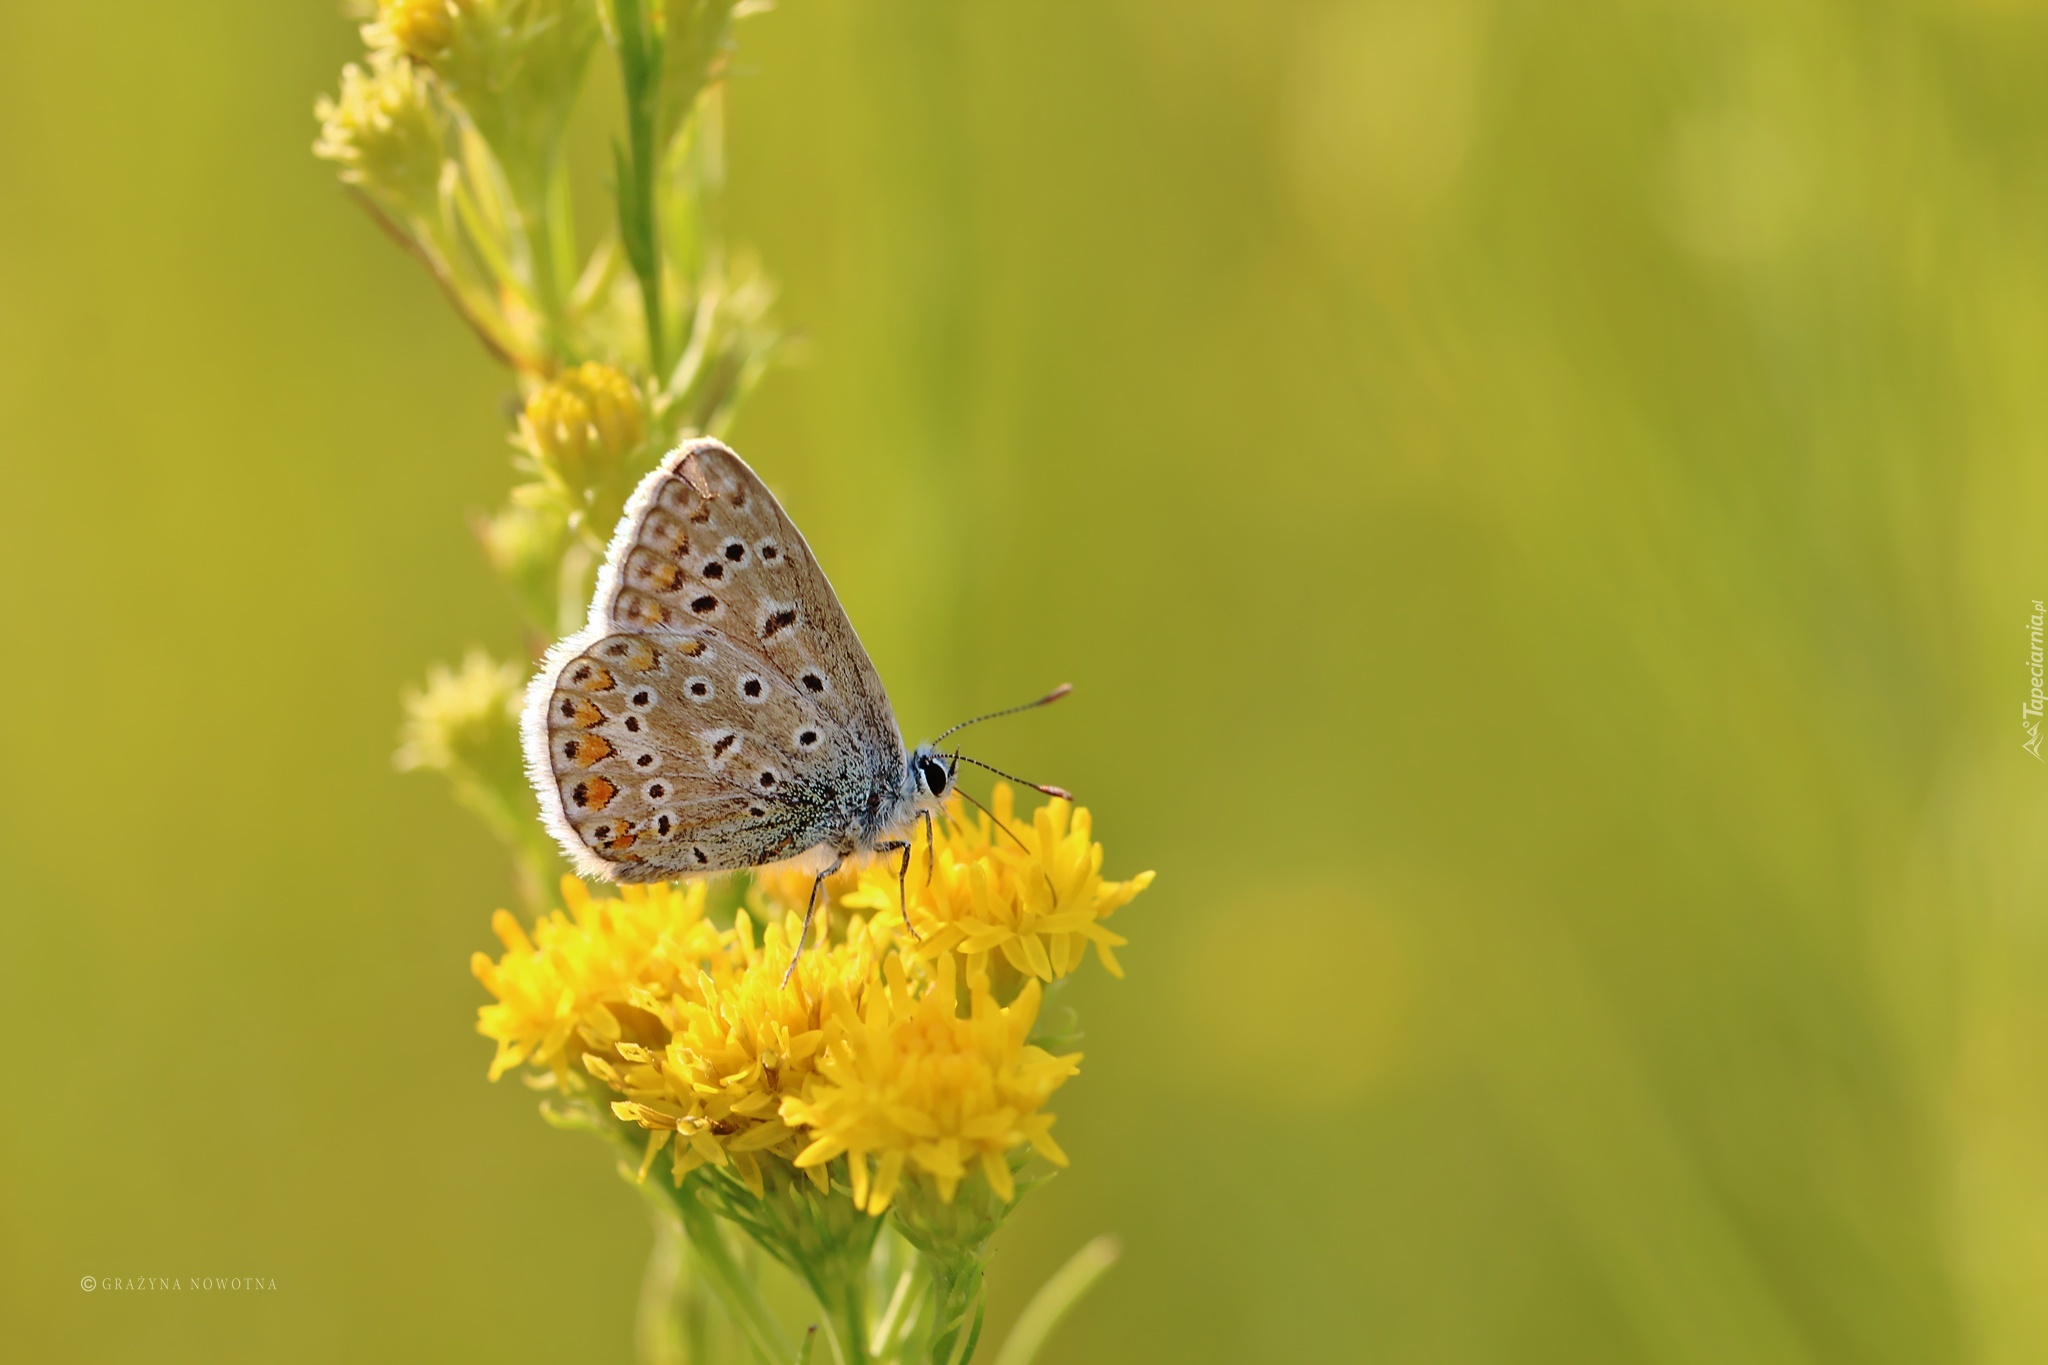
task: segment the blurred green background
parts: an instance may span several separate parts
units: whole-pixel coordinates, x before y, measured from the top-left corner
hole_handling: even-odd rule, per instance
[[[760,249],[807,352],[757,392],[734,435],[808,532],[863,631],[912,736],[1071,679],[1073,702],[985,733],[981,754],[1083,793],[1118,875],[1156,866],[1160,884],[1119,917],[1130,980],[1078,979],[1089,1060],[1056,1105],[1073,1170],[1027,1201],[999,1246],[990,1338],[1085,1237],[1114,1230],[1128,1254],[1056,1338],[1058,1360],[2017,1362],[2048,1359],[2048,779],[2021,747],[2029,603],[2048,592],[2048,6],[2026,0],[977,4],[791,0],[745,28],[731,114],[732,234]],[[647,1221],[595,1143],[541,1125],[526,1090],[488,1083],[466,961],[509,891],[500,852],[434,781],[391,771],[400,688],[473,642],[514,651],[515,619],[465,529],[506,487],[506,377],[310,155],[312,101],[359,46],[328,5],[203,1],[178,6],[0,6],[0,621],[6,1122],[0,1124],[0,1351],[13,1361],[627,1360]],[[274,1277],[275,1294],[82,1294],[84,1275]]]

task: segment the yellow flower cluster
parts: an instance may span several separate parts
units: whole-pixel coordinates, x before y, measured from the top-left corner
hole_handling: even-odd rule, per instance
[[[467,113],[513,182],[527,182],[550,160],[600,30],[599,7],[586,0],[379,0],[374,19],[359,30],[371,56],[431,70],[445,92]]]
[[[591,1077],[608,1092],[613,1116],[648,1133],[642,1175],[666,1147],[677,1183],[700,1166],[720,1167],[761,1196],[770,1160],[802,1173],[822,1192],[839,1169],[857,1207],[881,1215],[907,1178],[924,1178],[946,1203],[975,1169],[1004,1202],[1014,1198],[1013,1162],[1031,1151],[1064,1166],[1045,1103],[1078,1068],[1079,1054],[1056,1056],[1030,1042],[1042,998],[1040,982],[1073,970],[1091,940],[1113,970],[1116,938],[1098,920],[1148,885],[1152,875],[1106,884],[1087,812],[1058,801],[1012,832],[1022,851],[988,821],[954,818],[943,827],[929,886],[913,866],[912,914],[923,940],[900,933],[894,867],[862,873],[835,889],[841,905],[871,904],[876,916],[849,915],[839,932],[806,951],[783,983],[809,882],[786,874],[762,875],[728,930],[706,917],[706,883],[622,888],[600,900],[573,879],[563,879],[567,910],[541,919],[530,937],[502,910],[493,923],[507,951],[497,961],[478,953],[472,968],[496,1001],[480,1010],[479,1030],[498,1043],[492,1078],[523,1063],[548,1070],[567,1091],[589,1094]],[[1008,963],[1023,984],[1006,1003],[991,986],[990,967]],[[996,817],[1014,827],[1008,790],[997,794]]]
[[[389,52],[372,52],[366,67],[351,63],[343,68],[339,96],[317,100],[315,113],[322,127],[313,150],[317,156],[337,164],[341,180],[377,198],[387,209],[403,216],[432,216],[436,211],[442,169],[447,156],[446,122],[430,88],[431,77]]]
[[[941,954],[935,979],[921,992],[914,992],[899,957],[885,961],[885,989],[871,990],[859,1016],[842,1009],[808,1094],[783,1100],[783,1119],[813,1136],[794,1164],[810,1170],[843,1154],[849,1159],[854,1204],[876,1215],[889,1207],[908,1163],[932,1178],[943,1201],[950,1202],[971,1161],[979,1165],[992,1189],[1007,1203],[1015,1194],[1008,1153],[1027,1144],[1057,1166],[1068,1161],[1049,1133],[1054,1117],[1040,1110],[1053,1091],[1078,1071],[1080,1053],[1055,1056],[1027,1042],[1037,1015],[1041,989],[1034,979],[1008,1008],[995,1004],[984,976],[970,979],[970,1013],[963,1019],[957,1012],[955,956]],[[871,1183],[868,1166],[870,1156],[877,1160]]]
[[[966,955],[972,967],[988,953],[998,953],[1020,975],[1049,983],[1076,970],[1091,942],[1104,968],[1119,978],[1124,973],[1112,950],[1128,942],[1101,922],[1151,884],[1154,873],[1147,871],[1125,882],[1106,881],[1101,874],[1103,850],[1093,839],[1090,811],[1056,798],[1036,810],[1027,824],[1017,822],[1011,786],[997,783],[989,812],[970,812],[956,794],[949,803],[947,821],[934,829],[934,848],[916,838],[909,873],[899,881],[897,864],[871,863],[842,872],[827,888],[834,903],[867,913],[878,923],[901,924],[903,894],[909,898],[909,920],[920,938],[914,949],[927,961],[955,952]],[[786,901],[800,901],[810,888],[802,873],[778,873],[769,884]]]
[[[640,394],[626,374],[602,362],[590,361],[569,369],[534,392],[527,401],[520,420],[521,440],[545,468],[558,472],[571,488],[590,483],[638,449],[646,435],[646,408]]]
[[[480,649],[471,649],[458,670],[441,665],[430,667],[425,688],[404,695],[406,720],[396,761],[400,770],[469,770],[488,774],[509,773],[515,778],[523,778],[523,761],[518,748],[515,725],[526,672],[514,664],[497,662]]]
[[[723,935],[705,917],[705,883],[620,887],[617,898],[597,900],[574,878],[564,877],[561,890],[569,912],[556,911],[538,921],[530,937],[509,912],[498,910],[492,927],[507,951],[495,962],[483,952],[472,956],[472,971],[497,1002],[480,1008],[478,1030],[498,1044],[490,1072],[492,1080],[522,1063],[550,1069],[558,1080],[568,1080],[578,1057],[589,1051],[612,1052],[622,1041],[665,1046],[666,1040],[648,1006],[694,979],[704,963],[718,959],[724,951]]]
[[[794,1160],[802,1144],[782,1115],[786,1098],[806,1092],[827,1041],[843,1032],[877,975],[876,962],[888,936],[869,934],[859,921],[850,924],[844,941],[817,946],[801,957],[785,988],[782,981],[801,916],[768,925],[764,945],[755,946],[751,916],[742,909],[719,957],[683,988],[649,1004],[669,1038],[662,1048],[616,1048],[622,1068],[594,1055],[585,1057],[585,1068],[628,1099],[612,1104],[616,1116],[651,1130],[648,1162],[673,1132],[677,1137],[673,1168],[678,1182],[698,1165],[728,1165],[758,1195],[764,1187],[758,1154],[773,1153]],[[826,1188],[825,1172],[815,1171],[812,1183]]]
[[[471,0],[385,0],[380,6],[377,23],[392,45],[416,61],[430,62],[449,47],[456,15],[471,9]]]
[[[599,533],[608,531],[622,507],[629,485],[643,471],[642,448],[648,438],[648,405],[641,391],[625,373],[603,362],[591,361],[569,368],[530,393],[520,417],[517,444],[530,455],[544,482],[514,493],[516,497],[549,499]]]

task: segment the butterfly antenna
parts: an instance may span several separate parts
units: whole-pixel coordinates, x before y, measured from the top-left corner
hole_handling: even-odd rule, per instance
[[[956,786],[954,790],[966,800],[989,817],[995,827],[1002,830],[1028,856],[1031,852],[1018,835],[1007,826],[994,812],[963,789]],[[1048,873],[1041,869],[1041,874],[1052,897],[1052,905],[1057,908],[1059,900],[1058,893]]]
[[[1061,684],[1050,693],[1033,701],[982,715],[955,725],[942,733],[931,742],[935,746],[954,733],[979,723],[1047,705],[1064,697],[1073,690],[1071,684]]]
[[[1072,802],[1074,798],[1071,792],[1059,787],[1032,782],[973,758],[955,752],[953,756],[956,761],[969,763],[1045,795]]]
[[[962,789],[954,788],[963,798],[983,813],[989,816],[994,825],[1009,837],[1022,850],[1028,854],[1030,850],[1016,833],[987,806]]]

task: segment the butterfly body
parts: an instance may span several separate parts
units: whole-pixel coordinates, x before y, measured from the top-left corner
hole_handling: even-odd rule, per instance
[[[635,490],[610,544],[585,627],[550,650],[527,695],[522,717],[522,744],[546,823],[580,872],[620,882],[658,881],[798,860],[824,871],[860,854],[902,852],[913,823],[937,808],[954,775],[953,760],[924,746],[908,751],[879,677],[809,547],[765,485],[737,455],[717,441],[699,438],[669,453]]]

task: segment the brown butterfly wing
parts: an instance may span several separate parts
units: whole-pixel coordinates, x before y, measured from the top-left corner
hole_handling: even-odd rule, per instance
[[[673,453],[635,490],[601,573],[589,627],[553,650],[529,697],[525,725],[527,756],[551,828],[582,871],[625,881],[644,881],[758,865],[796,856],[821,844],[838,844],[894,790],[904,763],[902,742],[879,678],[809,548],[768,490],[738,457],[717,442],[699,440]]]

